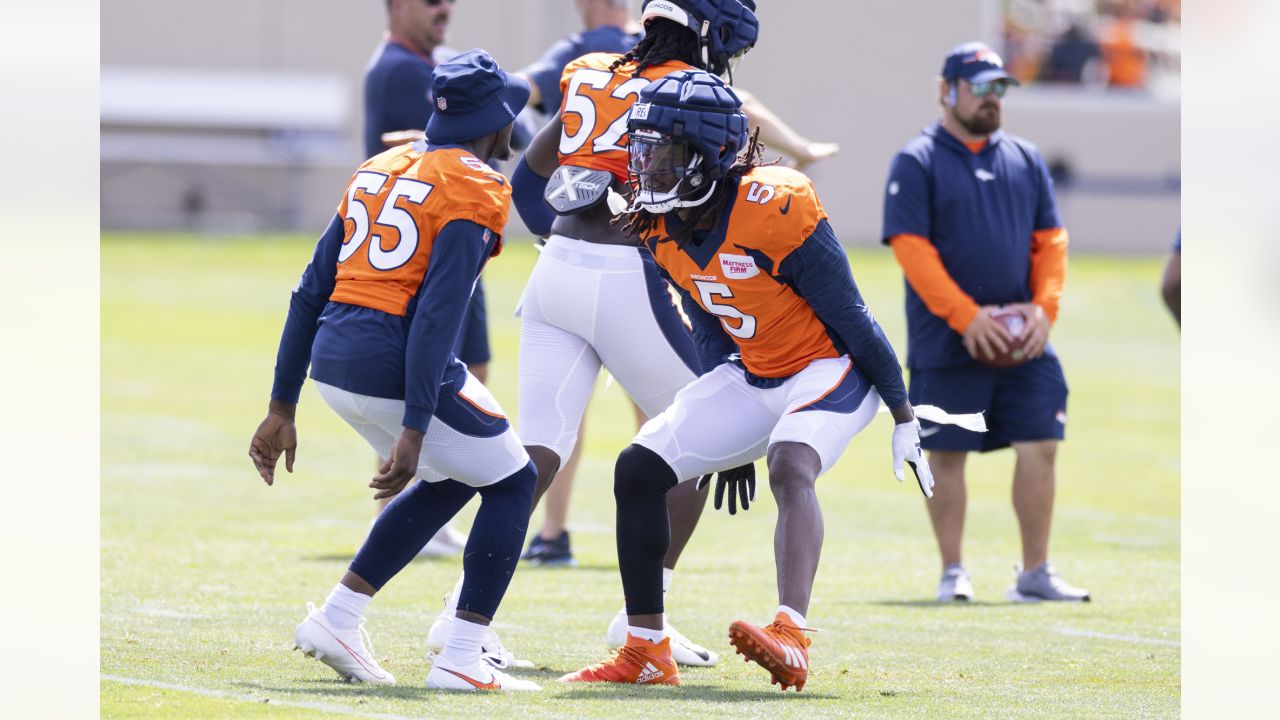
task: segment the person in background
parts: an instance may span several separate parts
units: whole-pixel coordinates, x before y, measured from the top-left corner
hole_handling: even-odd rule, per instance
[[[1001,58],[983,43],[965,43],[947,54],[937,88],[942,118],[904,146],[892,162],[886,186],[883,236],[905,273],[911,403],[942,406],[955,413],[986,412],[989,432],[977,434],[925,422],[920,435],[937,483],[927,506],[941,554],[943,573],[936,593],[939,601],[968,600],[975,594],[961,555],[966,506],[965,464],[968,454],[1012,446],[1016,455],[1012,500],[1021,531],[1023,563],[1010,599],[1088,601],[1089,592],[1066,583],[1049,563],[1048,552],[1056,480],[1055,467],[1058,444],[1065,436],[1067,388],[1063,370],[1048,338],[1058,310],[1066,273],[1068,236],[1060,218],[1048,169],[1033,144],[1001,131],[1002,96],[1017,82],[1004,68]],[[1010,308],[1023,316],[1027,363],[1006,370],[980,363],[1007,349],[1014,338],[993,312]]]
[[[1179,230],[1174,242],[1162,276],[1161,287],[1162,298],[1180,328],[1181,262],[1180,258],[1181,250],[1181,236]]]

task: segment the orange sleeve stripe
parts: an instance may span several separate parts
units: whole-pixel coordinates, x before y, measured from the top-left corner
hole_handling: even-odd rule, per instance
[[[900,234],[890,238],[890,245],[898,262],[902,268],[908,282],[932,313],[944,319],[952,329],[962,334],[978,312],[980,307],[969,295],[962,290],[946,270],[936,249],[927,238],[909,234]]]
[[[1068,233],[1064,227],[1034,231],[1033,237],[1030,264],[1030,286],[1032,294],[1032,301],[1042,307],[1051,322],[1055,321],[1058,313],[1059,305],[1065,284],[1067,264]]]

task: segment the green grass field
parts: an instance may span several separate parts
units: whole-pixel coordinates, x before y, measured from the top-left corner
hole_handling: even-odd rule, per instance
[[[1054,337],[1072,388],[1068,439],[1061,451],[1052,557],[1067,579],[1092,589],[1094,603],[1074,606],[1023,606],[1003,602],[1020,552],[1010,500],[1011,458],[1009,451],[971,460],[966,556],[979,598],[967,606],[938,606],[932,600],[939,567],[927,517],[915,483],[897,484],[891,475],[888,419],[873,423],[820,484],[827,538],[809,617],[817,628],[805,692],[780,694],[761,669],[732,656],[726,629],[734,618],[765,622],[776,607],[771,537],[776,510],[763,483],[758,504],[735,518],[709,509],[681,564],[668,600],[669,618],[687,635],[727,655],[716,668],[686,670],[679,688],[557,686],[557,675],[604,658],[603,630],[622,600],[612,537],[611,465],[635,428],[621,391],[600,382],[590,413],[587,451],[571,511],[578,570],[520,569],[495,622],[507,645],[538,664],[539,695],[485,696],[427,693],[424,634],[460,570],[460,560],[415,561],[373,601],[368,625],[381,661],[402,683],[391,689],[342,684],[327,667],[288,650],[307,601],[322,602],[365,534],[371,515],[372,452],[306,386],[299,413],[300,446],[295,473],[263,486],[246,455],[249,437],[265,411],[276,347],[290,291],[310,255],[312,239],[291,237],[228,239],[107,235],[102,246],[101,712],[107,718],[237,717],[666,718],[828,717],[1125,718],[1177,716],[1180,702],[1179,336],[1157,300],[1158,259],[1074,256],[1064,306]],[[536,255],[530,244],[515,242],[485,271],[495,355],[490,384],[510,415],[515,416],[518,321],[510,315]],[[901,277],[889,253],[860,249],[850,254],[859,284],[902,355]]]

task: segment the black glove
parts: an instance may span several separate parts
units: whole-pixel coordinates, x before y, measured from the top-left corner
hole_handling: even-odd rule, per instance
[[[736,502],[740,500],[743,511],[748,511],[751,502],[755,499],[756,486],[754,462],[745,465],[718,473],[717,477],[714,504],[716,511],[722,508],[726,486],[730,486],[728,494],[728,511],[730,515],[735,515],[737,511]],[[701,491],[709,483],[711,475],[703,475],[698,481],[696,488]]]

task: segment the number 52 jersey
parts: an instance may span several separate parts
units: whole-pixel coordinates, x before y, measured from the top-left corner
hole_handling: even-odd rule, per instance
[[[561,105],[562,132],[558,149],[560,164],[606,171],[622,182],[627,181],[627,119],[640,91],[652,81],[674,72],[692,67],[677,60],[646,68],[635,78],[636,63],[628,62],[613,70],[609,69],[622,55],[610,53],[591,53],[575,59],[565,67],[560,86],[564,98]]]

